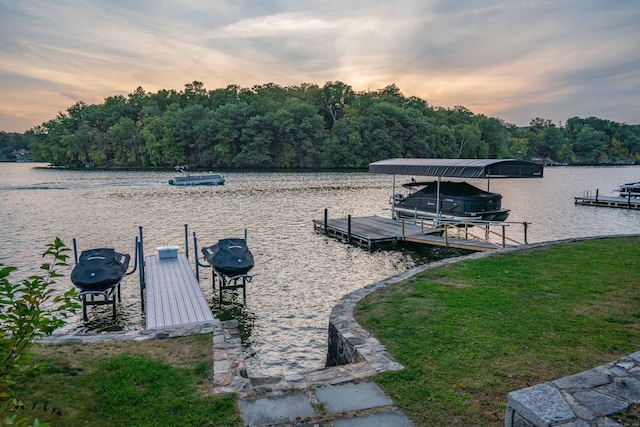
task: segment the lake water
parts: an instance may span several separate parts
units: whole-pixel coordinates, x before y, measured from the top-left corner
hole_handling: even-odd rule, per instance
[[[113,247],[118,251],[133,254],[138,228],[143,226],[146,254],[152,254],[158,246],[178,246],[184,252],[184,225],[197,234],[199,247],[209,246],[226,237],[241,237],[247,228],[249,246],[255,257],[254,278],[247,290],[247,302],[230,294],[222,307],[218,307],[211,286],[211,272],[201,268],[201,286],[216,315],[221,318],[238,318],[244,329],[248,370],[251,376],[285,375],[323,367],[327,346],[328,315],[337,300],[353,290],[433,259],[430,250],[379,250],[371,252],[314,233],[312,219],[323,219],[324,208],[328,208],[330,217],[375,215],[390,216],[389,203],[393,180],[391,176],[360,173],[228,173],[226,185],[218,187],[174,187],[167,184],[174,172],[126,172],[76,171],[36,168],[37,164],[0,163],[0,263],[19,267],[12,275],[13,280],[37,273],[46,244],[59,236],[70,248],[75,237],[79,251],[97,247]],[[600,195],[611,195],[618,184],[640,181],[640,166],[623,167],[548,167],[542,179],[491,180],[489,190],[503,194],[503,207],[511,209],[510,222],[529,222],[528,241],[534,242],[600,235],[640,233],[640,211],[574,205],[574,197],[599,190]],[[140,304],[138,276],[133,274],[122,281],[123,301],[118,306],[118,319],[111,321],[108,307],[89,308],[90,320],[85,325],[79,316],[73,318],[65,329],[70,332],[139,330],[145,326]],[[69,269],[57,283],[62,288],[72,285],[68,278]],[[487,180],[468,180],[486,190]],[[395,177],[398,184],[411,177]]]

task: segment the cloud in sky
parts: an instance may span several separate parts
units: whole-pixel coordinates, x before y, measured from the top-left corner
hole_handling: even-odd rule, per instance
[[[149,92],[165,89],[183,90],[185,84],[198,80],[209,90],[235,84],[245,87],[272,82],[284,86],[340,80],[358,91],[377,90],[396,83],[404,95],[421,97],[431,105],[449,108],[461,104],[476,113],[501,118],[510,123],[525,125],[536,116],[559,122],[575,116],[593,116],[633,124],[640,124],[640,2],[633,0],[554,0],[548,1],[402,0],[387,2],[372,0],[347,0],[340,3],[321,1],[271,0],[257,2],[246,0],[142,0],[138,1],[58,0],[0,0],[0,130],[21,132],[51,119],[78,101],[101,103],[108,96],[129,94],[140,86]]]

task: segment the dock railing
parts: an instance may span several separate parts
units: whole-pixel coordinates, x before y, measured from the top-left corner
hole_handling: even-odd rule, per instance
[[[448,246],[448,242],[449,238],[454,238],[468,240],[476,240],[499,247],[504,248],[511,244],[516,246],[528,243],[528,228],[529,222],[483,221],[482,220],[453,220],[440,218],[432,220],[428,219],[413,220],[409,220],[411,224],[420,224],[420,234],[429,234],[438,233],[442,234],[445,240],[445,246]],[[522,241],[519,241],[512,237],[507,237],[507,228],[514,226],[522,226]],[[405,233],[405,219],[402,220],[402,238],[411,236]],[[483,235],[479,235],[476,230],[481,231]],[[495,231],[496,226],[500,231]]]

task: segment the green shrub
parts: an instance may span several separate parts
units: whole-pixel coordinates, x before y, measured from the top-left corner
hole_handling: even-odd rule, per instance
[[[64,325],[64,319],[81,307],[77,293],[73,287],[62,294],[58,293],[54,287],[55,279],[62,276],[55,270],[59,267],[66,267],[68,257],[65,253],[70,251],[58,237],[53,243],[48,245],[42,257],[49,257],[53,261],[43,263],[40,268],[45,272],[41,275],[34,275],[17,283],[11,283],[9,276],[16,268],[0,264],[0,416],[4,425],[26,425],[28,420],[19,418],[15,411],[23,406],[15,392],[16,374],[28,371],[36,371],[36,367],[30,363],[29,352],[35,340],[46,335],[50,335],[57,329]],[[35,419],[34,425],[44,426]]]

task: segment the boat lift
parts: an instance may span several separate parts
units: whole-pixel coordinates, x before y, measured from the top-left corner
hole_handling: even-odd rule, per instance
[[[131,271],[126,272],[119,280],[111,285],[107,289],[101,290],[83,290],[78,294],[81,298],[82,304],[83,320],[88,322],[87,306],[112,305],[112,316],[114,320],[116,317],[116,301],[121,303],[121,281],[124,276],[133,274],[138,268],[138,255],[140,248],[140,244],[136,236],[135,243],[134,265]],[[74,237],[73,242],[74,260],[76,267],[78,264],[78,257],[77,242]]]
[[[440,185],[442,177],[459,178],[485,178],[489,180],[493,178],[543,178],[543,166],[533,162],[511,159],[448,159],[426,158],[392,158],[368,164],[370,173],[393,174],[392,213],[392,218],[396,220],[395,206],[396,188],[395,175],[416,176],[430,176],[437,177],[437,201],[436,212],[438,217],[436,220],[437,224],[441,215],[440,196]]]
[[[216,282],[218,282],[219,300],[221,304],[224,290],[242,289],[243,296],[243,300],[246,301],[246,285],[252,281],[253,276],[249,274],[240,274],[231,276],[227,275],[222,272],[215,269],[213,265],[208,263],[205,264],[201,263],[198,257],[198,247],[196,233],[193,231],[193,236],[194,250],[196,254],[195,258],[196,276],[199,282],[199,267],[211,268],[212,274],[212,285],[214,292],[216,289]],[[247,242],[247,229],[244,229],[244,242]]]

